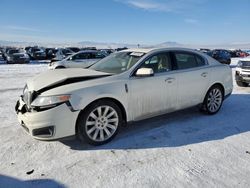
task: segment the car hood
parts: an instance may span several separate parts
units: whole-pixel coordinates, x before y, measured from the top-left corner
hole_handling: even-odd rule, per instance
[[[41,93],[54,88],[73,83],[80,82],[103,77],[109,76],[112,74],[101,72],[96,71],[89,69],[71,68],[69,69],[63,69],[49,70],[36,76],[28,81],[27,84],[29,91],[35,91],[39,93]]]

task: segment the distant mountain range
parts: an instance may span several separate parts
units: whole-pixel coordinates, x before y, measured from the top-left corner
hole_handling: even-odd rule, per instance
[[[118,43],[98,42],[85,41],[74,43],[44,43],[28,42],[8,41],[0,40],[0,46],[12,46],[21,47],[30,46],[34,46],[55,47],[65,47],[69,46],[80,47],[87,47],[108,48],[118,48],[123,47],[134,48],[141,47],[145,48],[166,47],[176,47],[197,48],[208,48],[212,49],[215,48],[236,49],[250,49],[250,43],[244,43],[214,44],[215,45],[207,44],[183,44],[172,41],[165,42],[158,44],[152,45],[142,44],[138,44]]]

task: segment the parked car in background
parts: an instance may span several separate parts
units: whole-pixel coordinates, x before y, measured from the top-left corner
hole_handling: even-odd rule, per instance
[[[69,49],[75,53],[76,53],[80,51],[80,48],[76,47],[68,47],[65,49]]]
[[[0,61],[3,61],[4,60],[3,55],[3,51],[4,49],[0,47]]]
[[[7,51],[11,49],[17,49],[13,47],[6,47],[2,49],[2,55],[4,60],[6,60],[7,57],[6,56]]]
[[[160,49],[131,49],[111,54],[87,69],[65,69],[61,70],[47,71],[29,80],[23,90],[23,94],[16,103],[16,110],[19,122],[32,137],[42,140],[53,140],[73,135],[77,135],[83,141],[95,145],[99,145],[109,142],[118,132],[121,125],[127,122],[136,121],[158,115],[175,111],[194,106],[199,106],[202,111],[210,115],[215,114],[220,110],[223,102],[231,93],[233,88],[232,77],[232,73],[230,67],[222,64],[205,54],[193,50],[177,48],[164,48]]]
[[[246,57],[250,55],[246,52],[241,50],[240,50],[237,52],[237,56],[240,57]]]
[[[4,48],[2,47],[0,47],[0,53],[3,54]]]
[[[245,51],[248,55],[249,57],[250,55],[250,50],[245,50]]]
[[[228,50],[228,51],[230,54],[231,58],[238,57],[237,52],[237,50]]]
[[[222,49],[215,49],[207,53],[208,55],[212,57],[218,61],[223,64],[228,64],[228,66],[231,62],[231,57],[230,53],[226,50]]]
[[[21,63],[23,64],[25,63],[29,63],[30,61],[29,55],[23,50],[21,49],[8,49],[5,54],[5,59],[7,64]]]
[[[3,55],[3,54],[0,50],[0,61],[3,61],[4,60]]]
[[[112,49],[100,49],[98,50],[107,54],[110,54],[114,52],[114,50]]]
[[[60,48],[56,49],[55,57],[52,59],[51,58],[51,62],[60,61],[73,54],[75,53],[72,51],[73,50],[63,48]]]
[[[201,48],[197,50],[199,51],[207,54],[208,53],[212,50],[205,48]]]
[[[80,49],[80,51],[91,50],[97,50],[97,48],[95,47],[84,47]]]
[[[55,48],[45,48],[46,59],[49,60],[50,60],[56,57],[56,52],[59,51]]]
[[[124,48],[117,48],[116,51],[120,51],[128,49],[127,47],[122,47]]]
[[[70,68],[86,68],[92,65],[98,61],[99,60],[107,56],[107,54],[102,53],[104,52],[93,50],[88,50],[86,51],[81,51],[72,55],[71,55],[64,59],[60,61],[52,62],[49,65],[49,69]]]
[[[46,58],[46,54],[44,50],[44,49],[37,47],[32,47],[28,49],[28,53],[29,55],[31,60],[45,60]]]
[[[235,73],[235,79],[238,86],[243,87],[247,87],[249,85],[250,81],[250,57],[246,58],[244,58],[240,59],[237,65]]]
[[[27,52],[25,53],[28,53],[29,49],[33,47],[30,46],[28,46],[23,49]]]

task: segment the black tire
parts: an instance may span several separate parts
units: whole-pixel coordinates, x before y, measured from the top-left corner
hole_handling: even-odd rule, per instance
[[[64,69],[66,67],[62,66],[59,66],[55,67],[55,69]]]
[[[224,95],[223,88],[219,85],[215,85],[211,87],[208,91],[206,95],[202,105],[200,109],[200,111],[210,115],[216,114],[220,109],[222,105],[224,99]],[[217,104],[213,111],[213,108],[211,106],[212,101],[211,96],[211,92],[215,92],[216,91],[218,92],[218,96],[220,95],[221,97],[219,101],[219,97],[214,97],[216,98],[212,100],[217,102],[214,102]]]
[[[80,112],[77,122],[76,126],[77,130],[77,135],[79,139],[83,142],[87,142],[88,144],[95,145],[101,145],[106,143],[110,141],[115,137],[119,130],[123,122],[121,109],[113,102],[110,100],[101,100],[93,103],[84,110]],[[103,128],[104,127],[98,127],[97,123],[98,119],[93,120],[94,123],[95,121],[95,125],[90,125],[88,126],[92,126],[88,131],[94,127],[93,136],[98,128],[99,129],[96,137],[101,137],[101,128],[104,135],[105,132],[107,138],[104,140],[94,140],[87,132],[87,122],[91,117],[91,113],[95,112],[96,109],[100,107],[103,108],[107,106],[110,107],[110,110],[115,110],[118,121],[116,126],[116,130],[113,132],[109,130],[112,130],[108,128],[108,130],[112,133],[109,138],[108,135],[104,129],[107,129],[107,127]],[[103,115],[105,113],[105,109],[103,109],[102,111]]]
[[[246,87],[250,84],[240,81],[236,81],[237,85],[240,87]]]

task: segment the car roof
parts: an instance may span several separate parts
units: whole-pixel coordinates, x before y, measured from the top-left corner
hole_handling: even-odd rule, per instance
[[[76,53],[85,53],[94,52],[98,52],[98,50],[81,50],[78,52]]]
[[[199,52],[196,50],[187,48],[175,47],[166,47],[168,48],[164,47],[166,48],[134,48],[123,50],[121,51],[126,52],[126,51],[129,52],[137,52],[144,53],[155,52],[167,50],[174,50],[172,51],[177,50],[179,51],[184,50],[182,51]]]
[[[148,53],[154,49],[152,48],[133,48],[129,49],[121,50],[124,52],[137,52],[144,53]]]

